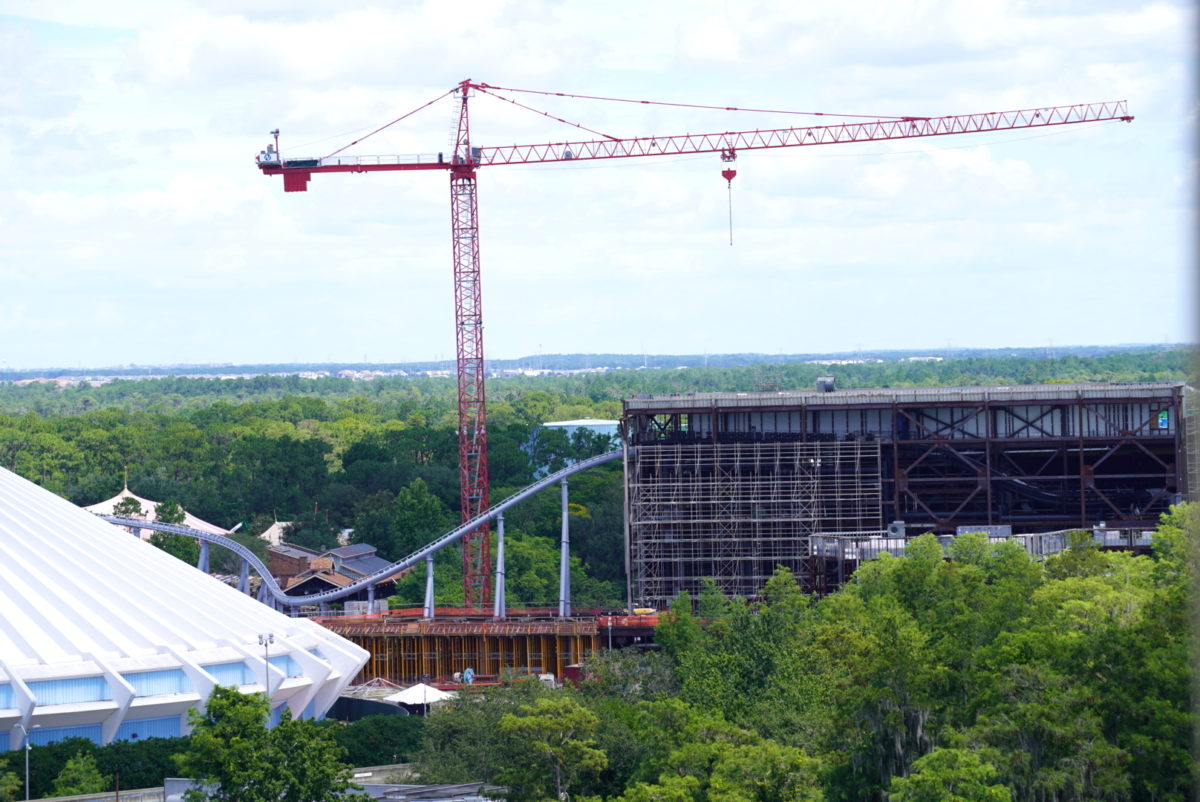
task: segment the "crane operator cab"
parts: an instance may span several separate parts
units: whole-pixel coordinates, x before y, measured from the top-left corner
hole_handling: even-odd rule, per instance
[[[276,150],[274,144],[268,144],[265,150],[259,153],[256,157],[257,164],[278,164],[280,159]]]

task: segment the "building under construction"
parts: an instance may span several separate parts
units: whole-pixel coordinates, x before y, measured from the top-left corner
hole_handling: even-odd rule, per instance
[[[684,591],[695,594],[704,578],[712,578],[727,595],[753,597],[780,564],[791,570],[809,592],[823,592],[852,570],[857,550],[883,538],[979,530],[1014,534],[1099,526],[1128,531],[1154,528],[1158,515],[1189,492],[1185,439],[1184,404],[1193,391],[1180,383],[1039,385],[1035,386],[834,390],[830,379],[813,392],[759,392],[640,396],[625,401],[622,421],[626,439],[627,546],[631,598],[636,606],[662,607]]]
[[[412,611],[353,618],[327,618],[320,623],[372,653],[355,681],[355,685],[381,679],[396,683],[411,683],[425,678],[444,684],[470,668],[481,686],[525,675],[553,675],[557,680],[569,675],[571,667],[603,648],[650,645],[658,617],[609,615],[597,610],[579,611],[570,620],[555,619],[551,610],[528,610],[506,621],[488,620],[476,611],[439,609],[436,619],[417,619]]]

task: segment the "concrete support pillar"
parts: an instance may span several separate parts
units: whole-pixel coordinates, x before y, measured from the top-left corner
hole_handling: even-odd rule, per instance
[[[569,617],[571,613],[570,588],[569,535],[569,506],[568,483],[564,478],[561,482],[561,512],[562,518],[560,548],[560,585],[558,609],[558,617]]]
[[[496,564],[493,593],[494,601],[493,617],[499,620],[506,619],[505,576],[505,554],[504,517],[501,513],[497,518],[497,543]]]
[[[249,593],[249,562],[243,559],[240,563],[240,568],[238,586],[238,590],[243,593]]]
[[[200,540],[200,552],[197,565],[198,569],[205,573],[209,573],[209,542],[205,540]]]

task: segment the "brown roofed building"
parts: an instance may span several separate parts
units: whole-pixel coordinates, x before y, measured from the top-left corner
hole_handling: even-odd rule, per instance
[[[376,555],[376,548],[367,544],[354,544],[318,554],[306,549],[302,550],[311,553],[306,569],[281,582],[287,595],[303,596],[343,587],[387,568],[391,563]],[[375,582],[374,597],[379,600],[393,595],[395,591],[395,579],[391,577]],[[363,588],[359,592],[347,597],[342,601],[367,601],[369,595],[367,589]],[[271,547],[272,552],[283,547],[299,551],[299,547],[281,544],[281,547]]]
[[[309,570],[312,566],[312,562],[319,557],[319,552],[289,543],[278,543],[267,547],[268,563],[268,570],[285,589],[288,585],[289,580]]]

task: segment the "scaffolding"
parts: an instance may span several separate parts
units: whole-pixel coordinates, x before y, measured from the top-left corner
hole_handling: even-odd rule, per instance
[[[1183,414],[1187,488],[1185,500],[1195,502],[1200,500],[1200,408],[1200,402],[1195,391],[1190,388],[1184,395]]]
[[[827,382],[816,391],[735,392],[636,396],[625,401],[622,423],[627,451],[626,488],[630,592],[632,603],[662,608],[682,592],[695,593],[708,577],[727,595],[754,598],[778,565],[791,569],[807,592],[826,593],[846,578],[858,559],[812,557],[812,537],[835,536],[863,538],[931,532],[945,536],[1000,527],[1017,534],[1098,527],[1138,532],[1151,529],[1170,505],[1196,494],[1197,425],[1192,388],[1178,382],[978,387],[930,387],[833,390]]]
[[[628,477],[630,495],[631,563],[634,598],[649,606],[664,606],[681,592],[698,593],[703,579],[712,579],[725,595],[753,597],[780,565],[803,579],[814,574],[809,539],[817,532],[878,530],[882,524],[880,443],[853,439],[841,442],[739,442],[715,445],[679,444],[640,446],[630,458]]]

